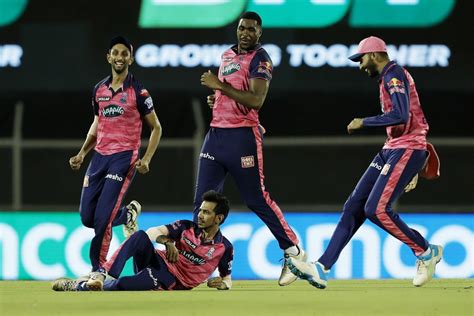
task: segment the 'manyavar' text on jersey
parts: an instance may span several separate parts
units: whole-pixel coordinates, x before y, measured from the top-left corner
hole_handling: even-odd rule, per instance
[[[246,52],[238,53],[237,48],[237,44],[223,53],[221,57],[221,64],[219,69],[218,78],[222,81],[230,85],[237,90],[248,91],[250,79],[258,78],[265,80],[271,80],[273,67],[271,59],[265,50],[258,44],[254,50],[250,50]],[[213,109],[213,117],[211,123],[211,127],[225,128],[244,127],[253,127],[259,125],[259,118],[257,110],[249,108],[222,94],[218,89],[215,94],[215,101]]]
[[[132,74],[129,74],[121,87],[115,93],[111,87],[111,76],[104,79],[95,86],[93,92],[92,103],[94,112],[99,118],[97,133],[97,140],[95,150],[103,155],[108,155],[129,150],[135,151],[139,149],[142,126],[142,117],[153,111],[153,101],[147,90],[134,78]]]
[[[181,220],[167,226],[169,233],[169,237],[175,241],[175,245],[179,252],[179,257],[177,263],[170,263],[166,258],[166,252],[161,250],[157,250],[158,254],[164,259],[170,272],[186,287],[193,288],[206,281],[209,276],[218,268],[220,276],[224,277],[231,274],[233,255],[233,246],[219,231],[212,241],[203,241],[202,231],[194,222],[186,220]]]

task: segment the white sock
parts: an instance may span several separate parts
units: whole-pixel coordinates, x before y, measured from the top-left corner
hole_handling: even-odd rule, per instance
[[[292,256],[297,256],[300,252],[299,248],[296,246],[292,246],[284,250],[284,253],[287,254],[291,255]]]
[[[424,257],[426,256],[429,256],[431,253],[431,247],[428,247],[428,248],[425,252],[420,255]]]

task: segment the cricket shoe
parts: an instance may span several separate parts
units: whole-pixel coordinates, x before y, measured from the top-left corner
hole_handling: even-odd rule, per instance
[[[322,264],[318,262],[312,262],[310,263],[299,260],[295,258],[290,258],[288,262],[289,268],[293,274],[302,279],[306,280],[313,286],[319,289],[325,289],[327,285],[329,270],[326,270]]]
[[[440,262],[442,258],[443,252],[443,247],[438,245],[430,245],[429,246],[431,250],[430,254],[423,256],[418,256],[418,260],[416,262],[417,269],[416,274],[413,280],[413,285],[417,287],[422,286],[427,283],[432,279],[435,272],[436,264]]]
[[[290,269],[288,266],[288,261],[292,258],[303,261],[303,262],[307,260],[307,256],[304,250],[303,250],[298,247],[299,251],[299,254],[295,256],[287,254],[284,254],[284,259],[282,271],[278,281],[279,286],[285,286],[290,284],[297,280],[298,277],[290,271]]]
[[[86,284],[87,289],[91,291],[102,291],[103,289],[103,285],[106,277],[106,273],[100,272],[92,272],[89,274],[89,278]]]
[[[125,224],[123,226],[123,233],[126,238],[127,238],[138,230],[138,226],[137,219],[141,212],[141,206],[139,202],[135,200],[133,200],[126,206],[127,212],[127,220]]]
[[[78,282],[76,279],[64,278],[58,278],[52,282],[52,290],[57,291],[77,291]]]

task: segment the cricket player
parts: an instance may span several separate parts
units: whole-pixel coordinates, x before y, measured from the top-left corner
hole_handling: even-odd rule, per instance
[[[372,127],[386,127],[388,137],[381,151],[377,153],[344,205],[342,215],[326,250],[316,263],[307,263],[292,257],[289,263],[291,271],[317,288],[324,289],[327,285],[328,272],[337,260],[342,250],[366,219],[368,219],[411,248],[417,259],[417,269],[413,282],[413,286],[421,286],[432,280],[436,264],[442,259],[443,251],[442,246],[430,244],[418,231],[409,227],[392,208],[392,205],[405,190],[414,189],[414,182],[419,174],[428,178],[435,178],[439,176],[439,161],[433,146],[427,143],[428,124],[422,110],[413,78],[408,71],[389,59],[385,43],[382,39],[372,36],[362,40],[359,45],[357,54],[349,57],[352,61],[360,63],[360,69],[370,77],[378,77],[382,114],[370,117],[353,119],[347,127],[348,133],[351,134],[360,129]]]

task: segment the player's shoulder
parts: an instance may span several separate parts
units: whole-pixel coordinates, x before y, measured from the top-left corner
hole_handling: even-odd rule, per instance
[[[100,86],[107,84],[109,81],[110,83],[110,76],[108,76],[102,79],[94,85],[94,86],[93,90],[96,91],[98,90]]]
[[[224,236],[222,236],[223,238],[222,237],[222,242],[224,245],[226,249],[233,249],[233,246],[231,242]]]
[[[257,58],[261,61],[268,61],[272,63],[272,61],[269,54],[268,53],[262,46],[259,46],[256,50],[254,59],[255,58]]]
[[[128,75],[130,76],[129,81],[130,79],[130,86],[134,89],[137,96],[139,95],[141,97],[146,97],[144,98],[150,97],[150,93],[148,91],[144,86],[141,81],[136,78],[133,74]]]
[[[405,69],[397,63],[396,62],[392,62],[384,77],[385,81],[388,81],[395,77],[395,78],[399,78],[401,80],[406,78]]]

